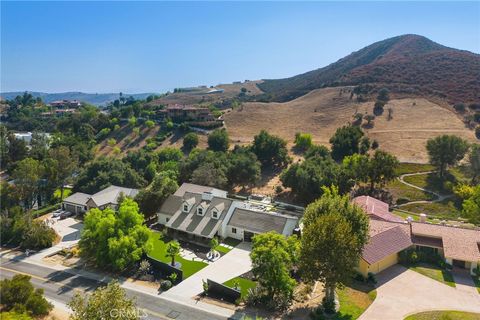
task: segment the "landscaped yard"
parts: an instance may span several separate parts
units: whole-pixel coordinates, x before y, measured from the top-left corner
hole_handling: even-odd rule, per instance
[[[442,269],[436,266],[424,264],[418,264],[420,265],[413,266],[409,266],[409,270],[410,269],[430,278],[443,283],[449,286],[454,287],[455,287],[455,283],[452,275],[449,271],[445,270]]]
[[[417,213],[424,213],[433,217],[441,219],[458,219],[461,215],[461,210],[459,207],[459,203],[453,198],[449,198],[440,202],[428,203],[407,204],[407,205],[400,207],[405,210]]]
[[[372,303],[376,297],[376,290],[371,286],[367,284],[355,281],[349,286],[337,291],[340,307],[339,311],[333,319],[349,319],[353,320],[358,318]]]
[[[227,281],[223,284],[228,287],[233,288],[236,282],[238,282],[239,287],[240,285],[241,297],[243,298],[248,294],[248,290],[255,287],[257,283],[253,281],[245,278],[240,277],[236,277]]]
[[[456,311],[431,311],[427,312],[422,312],[409,316],[404,320],[476,320],[480,319],[480,314],[476,313],[472,313]]]
[[[167,263],[171,263],[171,259],[166,256],[166,244],[161,238],[162,234],[158,232],[153,232],[152,240],[153,244],[153,248],[149,255],[154,258],[160,261]],[[183,278],[185,279],[207,266],[208,264],[204,262],[200,261],[195,261],[187,260],[183,258],[179,255],[175,256],[175,261],[181,262],[181,268],[183,272]]]
[[[444,189],[443,182],[444,182],[437,173],[429,173],[431,174],[426,174],[407,176],[404,177],[404,181],[417,186],[423,188],[434,191],[434,192],[446,194],[451,193]],[[450,180],[453,181],[455,180],[452,175]]]
[[[427,192],[425,192],[409,186],[401,182],[397,179],[394,179],[385,186],[390,192],[393,196],[397,203],[398,204],[404,203],[408,201],[430,200],[435,199],[435,196]]]
[[[399,175],[410,173],[422,172],[431,171],[436,170],[434,169],[436,168],[429,164],[406,163],[405,163],[400,163],[396,170],[396,174]]]

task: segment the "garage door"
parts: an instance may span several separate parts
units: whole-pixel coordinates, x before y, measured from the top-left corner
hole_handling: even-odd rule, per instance
[[[65,204],[65,210],[73,213],[76,213],[75,208],[75,206],[70,204]]]
[[[252,238],[255,234],[255,233],[247,231],[244,231],[244,241],[249,242],[253,241],[252,240]]]

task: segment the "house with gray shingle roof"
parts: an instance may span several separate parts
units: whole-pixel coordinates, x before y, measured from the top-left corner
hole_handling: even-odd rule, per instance
[[[273,231],[289,236],[298,224],[298,217],[264,210],[260,207],[254,206],[247,202],[228,198],[226,191],[188,183],[184,183],[180,188],[163,203],[158,213],[158,223],[165,226],[173,235],[199,242],[204,243],[216,236],[223,238],[231,237],[239,240],[248,241],[256,234]]]
[[[108,207],[117,210],[118,208],[118,201],[121,195],[133,198],[139,193],[138,189],[127,188],[112,185],[92,195],[79,192],[73,194],[63,200],[62,205],[62,209],[73,213],[84,213],[92,208],[104,209]]]

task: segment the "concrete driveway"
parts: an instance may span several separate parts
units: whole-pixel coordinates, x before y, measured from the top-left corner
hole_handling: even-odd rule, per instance
[[[422,275],[418,273],[407,269],[399,265],[395,265],[376,276],[378,281],[377,288],[377,296],[375,300],[372,304],[359,319],[364,320],[382,320],[386,319],[393,320],[402,320],[408,315],[420,312],[432,310],[450,310],[467,311],[480,313],[480,295],[474,290],[464,288],[461,284],[456,288],[451,287]]]

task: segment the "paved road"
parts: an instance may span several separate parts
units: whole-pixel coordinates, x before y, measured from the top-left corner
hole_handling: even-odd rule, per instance
[[[91,292],[96,288],[106,284],[102,282],[66,272],[27,263],[22,261],[2,259],[0,270],[0,279],[10,278],[17,274],[26,274],[32,276],[32,282],[35,287],[44,289],[46,297],[64,304],[68,303],[77,289],[83,292]],[[163,320],[167,319],[188,320],[193,319],[204,320],[227,319],[223,317],[208,312],[170,301],[148,294],[126,289],[128,297],[136,297],[137,302],[137,306],[146,312],[148,317],[142,319],[159,319]]]

